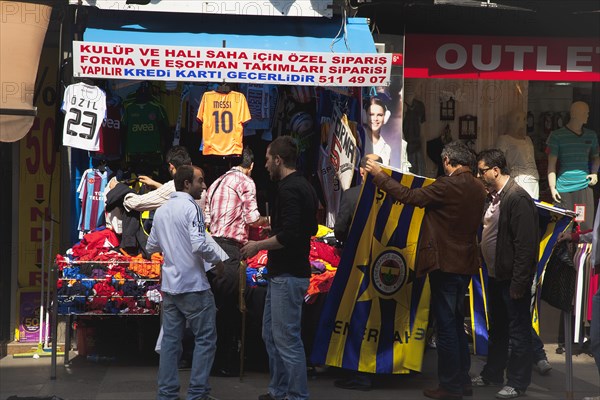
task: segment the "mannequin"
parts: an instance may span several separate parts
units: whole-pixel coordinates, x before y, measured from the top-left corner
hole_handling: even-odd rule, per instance
[[[423,147],[421,143],[421,125],[425,120],[425,105],[419,100],[415,98],[420,84],[416,81],[412,80],[406,80],[404,84],[404,108],[403,131],[403,137],[408,144],[407,151],[408,155],[408,159],[412,166],[411,170],[414,174],[421,175],[425,174],[425,160],[423,152]]]
[[[595,185],[599,179],[597,175],[600,164],[600,159],[598,151],[598,140],[595,132],[582,126],[587,122],[589,115],[589,107],[585,102],[577,101],[571,105],[569,122],[563,127],[551,132],[547,142],[548,164],[548,181],[553,200],[558,206],[571,210],[575,210],[575,205],[582,205],[586,208],[583,210],[579,207],[580,214],[578,219],[583,218],[580,222],[582,230],[592,229],[594,209],[593,193],[590,187]],[[591,172],[588,168],[591,160],[592,165]]]
[[[508,125],[506,133],[498,138],[496,147],[503,151],[505,155],[508,167],[510,168],[510,174],[520,186],[524,188],[530,195],[533,199],[539,199],[539,176],[535,160],[533,143],[526,133],[526,126],[527,116],[525,112],[517,110],[508,115]]]
[[[366,116],[364,154],[375,154],[381,157],[383,165],[389,165],[391,153],[391,148],[386,142],[381,135],[381,130],[383,126],[388,120],[390,116],[390,112],[387,108],[383,101],[376,97],[371,97],[365,105]]]

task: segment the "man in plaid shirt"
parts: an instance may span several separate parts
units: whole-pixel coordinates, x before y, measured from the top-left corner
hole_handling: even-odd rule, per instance
[[[229,256],[228,260],[224,262],[224,271],[218,276],[209,273],[209,278],[214,295],[218,310],[217,321],[218,340],[214,371],[218,374],[225,376],[237,375],[238,367],[236,363],[239,359],[237,351],[237,344],[240,320],[238,308],[239,270],[241,258],[239,249],[248,242],[249,226],[265,226],[269,223],[268,218],[259,214],[256,198],[256,185],[250,176],[254,165],[254,155],[250,148],[246,147],[243,151],[240,164],[233,167],[214,182],[209,188],[206,196],[205,211],[205,221],[211,234],[215,240]]]

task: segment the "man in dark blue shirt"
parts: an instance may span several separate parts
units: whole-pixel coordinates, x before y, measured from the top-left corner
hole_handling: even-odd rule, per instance
[[[334,229],[334,234],[337,240],[341,242],[346,242],[354,214],[355,209],[358,202],[362,185],[360,184],[343,191],[341,199],[340,208],[336,218]],[[366,178],[367,174],[364,168],[368,159],[371,159],[382,164],[382,158],[375,154],[366,154],[361,160],[359,168],[359,172],[363,182]]]
[[[269,173],[271,180],[278,182],[278,189],[271,222],[271,237],[261,241],[249,241],[240,251],[243,258],[252,257],[261,250],[268,250],[268,261],[267,266],[269,282],[265,303],[262,334],[269,357],[270,373],[270,381],[267,394],[259,396],[259,400],[303,400],[309,397],[307,383],[306,362],[304,348],[301,338],[301,317],[303,300],[309,285],[310,273],[309,253],[310,249],[310,239],[317,231],[316,213],[318,205],[317,195],[311,185],[296,169],[298,147],[290,136],[282,136],[274,140],[267,149],[265,166]]]

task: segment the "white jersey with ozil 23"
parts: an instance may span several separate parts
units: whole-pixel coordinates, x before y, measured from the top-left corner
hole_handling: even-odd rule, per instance
[[[100,147],[99,140],[99,130],[106,115],[106,96],[104,91],[97,87],[82,83],[77,83],[68,86],[65,91],[61,110],[66,114],[64,123],[63,134],[63,145],[90,151],[98,151]]]

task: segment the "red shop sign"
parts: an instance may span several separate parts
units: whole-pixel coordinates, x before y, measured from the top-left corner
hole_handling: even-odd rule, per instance
[[[507,80],[585,81],[600,81],[600,38],[501,37],[491,36],[428,35],[405,35],[404,61],[404,78],[486,79]]]

